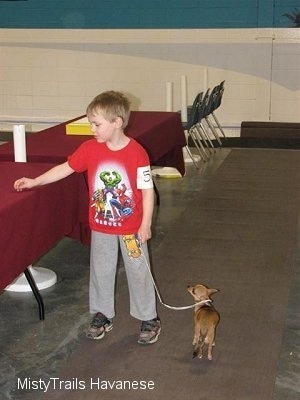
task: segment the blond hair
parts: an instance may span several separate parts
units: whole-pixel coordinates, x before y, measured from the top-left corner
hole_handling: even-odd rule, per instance
[[[119,116],[123,122],[122,127],[124,128],[127,126],[130,114],[130,101],[123,93],[115,91],[106,91],[96,96],[87,107],[86,113],[88,116],[91,115],[99,114],[105,119],[113,123]]]

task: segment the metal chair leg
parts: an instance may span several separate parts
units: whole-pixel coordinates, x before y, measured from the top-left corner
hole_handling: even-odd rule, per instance
[[[194,134],[193,133],[191,128],[188,132],[188,138],[191,138],[197,150],[200,157],[204,162],[207,161],[207,155],[203,151],[198,144]]]
[[[188,146],[187,144],[185,147],[188,153],[188,154],[190,157],[193,163],[197,170],[198,168],[199,170],[199,167],[197,163],[194,158],[193,154],[191,152],[189,147]]]
[[[196,124],[195,127],[195,132],[197,139],[199,143],[199,144],[203,144],[203,146],[207,151],[210,154],[208,155],[212,154],[211,148],[210,147],[207,142],[207,140],[199,124]]]
[[[193,141],[197,149],[200,156],[204,162],[208,161],[209,159],[209,155],[206,151],[205,148],[202,143],[197,137],[194,131],[194,126],[189,130],[189,134]]]
[[[206,130],[201,121],[196,125],[197,134],[198,133],[200,137],[200,140],[203,140],[207,147],[210,153],[214,153],[216,151],[214,146]]]
[[[220,146],[222,147],[222,143],[218,134],[213,126],[213,125],[210,121],[208,117],[205,117],[205,120],[210,129]]]
[[[188,142],[188,138],[190,137],[188,129],[187,129],[185,130],[184,131],[186,140],[186,144],[185,148],[187,151],[187,152],[193,163],[196,168],[196,169],[200,169],[199,168],[198,164],[193,155],[189,147]]]
[[[226,139],[226,137],[225,133],[218,120],[214,112],[211,113],[211,114],[220,131],[225,139]]]

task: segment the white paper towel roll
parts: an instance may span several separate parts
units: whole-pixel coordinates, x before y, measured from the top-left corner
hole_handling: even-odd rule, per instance
[[[187,79],[185,75],[182,75],[181,78],[181,121],[183,122],[187,122]]]
[[[13,128],[13,134],[14,152],[14,156],[15,162],[25,162],[27,161],[26,152],[26,143],[25,130],[25,126],[23,125],[14,125]]]
[[[173,111],[173,82],[166,82],[166,111],[171,112]]]

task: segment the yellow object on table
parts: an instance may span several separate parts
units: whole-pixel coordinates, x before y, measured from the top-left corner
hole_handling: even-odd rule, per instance
[[[181,178],[182,176],[176,168],[170,167],[164,167],[158,168],[156,167],[152,169],[152,176],[159,178],[170,178],[168,179],[175,178]]]
[[[87,118],[88,117],[84,117],[80,119],[79,119],[68,124],[66,124],[66,134],[69,135],[92,135],[91,128],[90,124]]]

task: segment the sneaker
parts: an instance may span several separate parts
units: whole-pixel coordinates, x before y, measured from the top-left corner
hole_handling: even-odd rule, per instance
[[[159,318],[157,318],[150,320],[146,321],[142,321],[142,323],[140,335],[138,341],[139,344],[151,344],[156,342],[161,331],[161,323]]]
[[[86,334],[87,338],[92,339],[97,339],[95,340],[102,339],[105,335],[105,333],[110,331],[113,327],[113,322],[100,312],[99,312],[94,315],[87,332]]]

